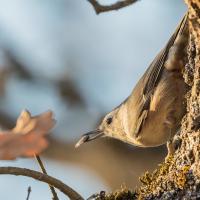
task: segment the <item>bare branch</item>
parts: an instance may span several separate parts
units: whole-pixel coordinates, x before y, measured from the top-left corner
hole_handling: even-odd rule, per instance
[[[41,159],[39,155],[35,155],[35,159],[36,159],[41,169],[42,173],[46,174],[47,176],[47,172]],[[59,200],[58,196],[55,190],[55,188],[50,185],[49,186],[49,187],[53,197],[52,200]]]
[[[84,200],[82,196],[75,191],[70,187],[65,184],[59,180],[55,178],[45,174],[32,170],[24,168],[14,167],[0,167],[0,174],[18,175],[27,176],[25,177],[30,177],[39,181],[44,182],[58,189],[66,195],[72,200]]]
[[[27,192],[27,196],[26,200],[29,200],[31,191],[31,187],[29,185]]]
[[[137,1],[139,0],[129,0],[117,1],[117,2],[110,5],[102,5],[96,0],[88,0],[92,5],[95,10],[96,14],[101,14],[99,13],[106,12],[116,10],[126,7],[136,2]]]

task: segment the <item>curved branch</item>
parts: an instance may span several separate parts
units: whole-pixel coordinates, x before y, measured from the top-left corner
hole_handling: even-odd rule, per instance
[[[0,167],[0,174],[18,175],[20,175],[30,177],[39,181],[44,182],[58,189],[66,195],[72,200],[84,200],[82,196],[75,191],[70,187],[65,184],[59,180],[55,178],[45,174],[32,170],[24,168],[14,167]]]
[[[91,4],[95,10],[96,14],[102,13],[103,12],[107,12],[109,11],[121,9],[121,8],[126,7],[136,2],[137,1],[139,0],[129,0],[117,1],[117,2],[110,5],[102,5],[96,0],[88,0]]]

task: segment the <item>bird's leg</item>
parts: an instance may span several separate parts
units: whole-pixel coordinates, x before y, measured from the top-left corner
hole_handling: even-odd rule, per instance
[[[175,152],[175,145],[173,141],[173,139],[171,139],[167,142],[167,146],[168,154],[167,156],[173,155]]]
[[[174,142],[173,137],[172,138],[170,133],[170,139],[168,140],[166,146],[167,144],[167,150],[168,152],[166,157],[165,160],[165,161],[169,160],[167,159],[171,157],[169,156],[173,156],[176,150],[175,151],[175,146]]]
[[[168,152],[166,157],[165,158],[165,162],[167,162],[170,157],[174,155],[175,151],[175,146],[173,140],[174,139],[170,139],[167,143],[166,146],[167,144],[167,148]]]
[[[173,138],[172,135],[167,143],[167,147],[168,153],[165,159],[166,162],[168,158],[174,155],[176,150],[177,150],[181,147],[182,141],[182,139],[180,137],[180,131],[179,129]]]

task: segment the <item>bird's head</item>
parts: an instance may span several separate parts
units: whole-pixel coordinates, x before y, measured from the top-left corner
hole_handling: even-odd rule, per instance
[[[77,142],[76,147],[78,147],[82,144],[86,142],[88,142],[98,138],[107,136],[110,137],[125,141],[127,140],[127,135],[125,131],[124,116],[121,115],[123,115],[121,107],[118,107],[109,113],[105,116],[96,130],[89,132],[83,135],[79,141]]]

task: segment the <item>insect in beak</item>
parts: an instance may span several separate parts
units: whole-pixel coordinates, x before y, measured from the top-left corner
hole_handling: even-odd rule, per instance
[[[76,143],[75,148],[77,148],[84,143],[88,142],[103,136],[104,134],[101,130],[97,129],[95,130],[94,130],[83,135],[82,136],[80,140]]]

